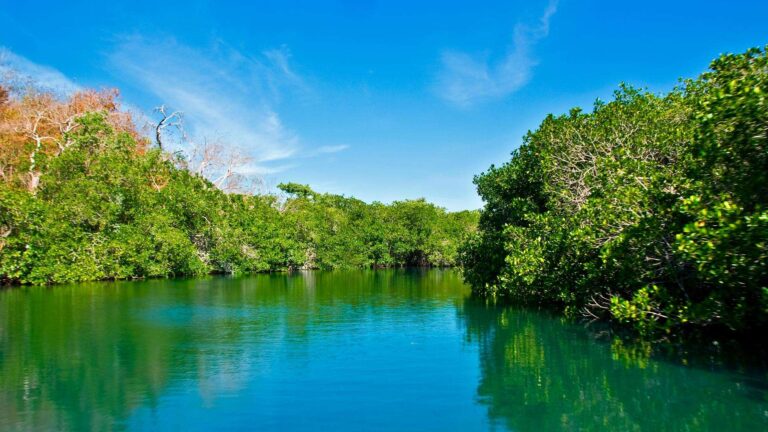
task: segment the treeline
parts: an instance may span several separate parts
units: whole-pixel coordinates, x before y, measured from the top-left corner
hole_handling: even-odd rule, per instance
[[[768,105],[768,57],[764,49],[752,49],[743,54],[720,56],[700,78],[686,81],[667,95],[659,96],[624,86],[610,103],[596,102],[592,113],[574,109],[567,115],[548,116],[503,166],[491,168],[474,179],[484,203],[478,232],[461,248],[466,277],[477,293],[507,297],[517,303],[555,306],[570,314],[628,323],[639,331],[653,334],[703,327],[742,332],[765,328],[768,321]]]
[[[286,196],[270,194],[226,193],[198,170],[190,169],[190,156],[165,153],[139,133],[128,115],[120,110],[115,93],[86,91],[65,99],[30,88],[12,90],[0,86],[0,282],[41,284],[91,280],[271,271],[305,268],[322,268],[402,266],[449,266],[457,264],[457,249],[463,237],[477,225],[478,212],[450,212],[421,200],[368,204],[353,198],[314,192],[306,186],[294,184],[280,185]],[[207,153],[219,155],[221,148],[212,148]]]

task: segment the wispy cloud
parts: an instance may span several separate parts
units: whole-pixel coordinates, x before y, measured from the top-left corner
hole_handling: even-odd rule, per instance
[[[0,76],[4,77],[9,76],[14,79],[32,83],[36,86],[43,89],[65,95],[69,95],[76,92],[81,89],[81,86],[54,68],[35,63],[26,58],[15,53],[4,47],[0,46]]]
[[[287,164],[266,166],[254,163],[250,163],[236,169],[238,173],[244,175],[252,175],[261,176],[280,173],[296,167],[298,165],[291,163]]]
[[[557,10],[557,0],[551,0],[536,25],[519,24],[515,26],[512,45],[500,61],[491,63],[488,58],[455,51],[444,52],[442,56],[442,69],[438,76],[436,92],[441,98],[457,106],[469,106],[483,101],[504,97],[520,89],[530,80],[536,61],[532,57],[531,52],[536,43],[548,35],[551,18]]]
[[[340,145],[305,148],[296,133],[285,127],[275,107],[284,95],[307,98],[315,97],[311,88],[291,65],[291,53],[285,46],[252,55],[247,55],[219,41],[207,50],[194,49],[170,39],[151,40],[138,36],[122,38],[108,56],[108,66],[118,77],[132,85],[145,95],[142,99],[149,101],[144,111],[129,103],[122,103],[123,107],[132,112],[139,126],[154,122],[151,109],[156,105],[165,104],[169,109],[183,111],[185,131],[194,139],[209,138],[238,149],[253,161],[239,169],[240,174],[255,175],[276,174],[296,167],[297,163],[285,161],[316,157],[346,150],[350,146]],[[36,63],[0,45],[0,76],[12,75],[13,79],[22,83],[31,83],[40,88],[66,96],[86,88],[55,68]]]
[[[345,150],[349,148],[349,146],[347,145],[335,145],[333,146],[325,146],[319,147],[316,151],[317,154],[328,154],[337,153]]]
[[[193,136],[217,137],[229,145],[238,147],[254,159],[256,164],[251,169],[255,172],[274,172],[277,168],[260,167],[262,163],[292,157],[299,149],[299,137],[285,126],[274,107],[282,91],[302,91],[307,86],[289,65],[290,54],[285,47],[261,53],[256,56],[245,55],[221,42],[206,50],[193,49],[172,39],[157,40],[134,36],[123,39],[109,57],[110,66],[120,75],[138,88],[150,94],[150,98],[184,113],[185,125]]]

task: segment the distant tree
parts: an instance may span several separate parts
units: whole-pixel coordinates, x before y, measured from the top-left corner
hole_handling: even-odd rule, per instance
[[[309,198],[313,198],[317,195],[308,185],[304,185],[290,182],[291,183],[282,183],[278,185],[278,188],[287,194],[306,199]]]
[[[183,133],[179,114],[160,109],[163,118],[155,129],[158,148],[148,148],[149,140],[137,132],[128,114],[120,111],[116,92],[87,90],[65,98],[31,88],[13,92],[0,107],[0,238],[0,282],[43,284],[90,280],[286,270],[300,268],[358,268],[405,265],[455,265],[455,247],[464,233],[475,229],[472,218],[456,217],[421,199],[384,205],[332,194],[317,193],[306,185],[288,183],[279,185],[287,197],[251,194],[251,180],[244,173],[251,158],[217,140],[202,140],[198,146]],[[169,128],[179,127],[187,152],[168,155],[164,139]]]

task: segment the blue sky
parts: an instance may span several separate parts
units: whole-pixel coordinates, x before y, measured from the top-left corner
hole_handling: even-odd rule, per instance
[[[85,87],[119,87],[126,105],[149,115],[160,103],[185,112],[188,129],[195,135],[217,138],[250,154],[256,160],[248,169],[273,185],[281,181],[308,183],[318,190],[380,201],[424,197],[451,210],[481,207],[471,181],[473,175],[507,160],[527,130],[534,129],[547,113],[562,113],[574,106],[589,107],[596,98],[607,99],[621,81],[659,91],[669,90],[680,77],[692,77],[705,70],[710,60],[723,52],[737,52],[768,43],[768,1],[645,1],[641,2],[591,1],[355,1],[283,1],[47,2],[0,0],[0,42],[2,62],[64,91]]]

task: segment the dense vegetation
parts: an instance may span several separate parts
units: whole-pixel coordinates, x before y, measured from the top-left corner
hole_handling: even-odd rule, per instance
[[[157,146],[144,137],[118,105],[116,92],[84,91],[65,99],[30,87],[0,86],[0,282],[42,284],[75,281],[317,268],[465,265],[465,277],[479,294],[501,296],[519,303],[555,306],[570,314],[627,323],[645,333],[706,326],[743,332],[768,326],[768,109],[768,54],[760,48],[738,55],[725,55],[711,63],[711,70],[662,96],[623,86],[609,103],[598,101],[590,113],[575,108],[565,115],[547,117],[503,166],[491,168],[474,179],[485,206],[478,218],[477,212],[450,213],[422,200],[370,204],[348,197],[320,193],[296,183],[280,184],[281,195],[247,193],[234,185],[231,165],[214,159],[223,149],[216,147],[189,154],[169,153],[160,146],[161,129],[157,129]],[[203,167],[226,166],[222,176],[207,174]]]
[[[597,102],[590,113],[574,108],[568,115],[548,116],[503,166],[494,166],[474,179],[484,203],[478,232],[461,248],[466,278],[479,293],[506,297],[518,303],[556,306],[571,314],[624,322],[645,333],[707,327],[743,332],[767,327],[768,321],[768,103],[768,56],[763,49],[753,49],[741,55],[725,55],[714,61],[709,71],[661,97],[624,86],[610,103]]]
[[[280,185],[286,195],[237,193],[225,193],[216,182],[190,168],[190,155],[166,153],[138,133],[129,116],[119,110],[114,93],[86,91],[65,99],[28,87],[12,90],[0,87],[0,282],[44,284],[76,281],[207,274],[214,272],[234,273],[305,268],[371,267],[416,265],[447,266],[456,264],[457,249],[463,236],[476,226],[477,212],[450,213],[423,200],[368,204],[352,198],[314,192],[306,186],[294,184]],[[214,147],[206,153],[217,155],[221,149]]]

